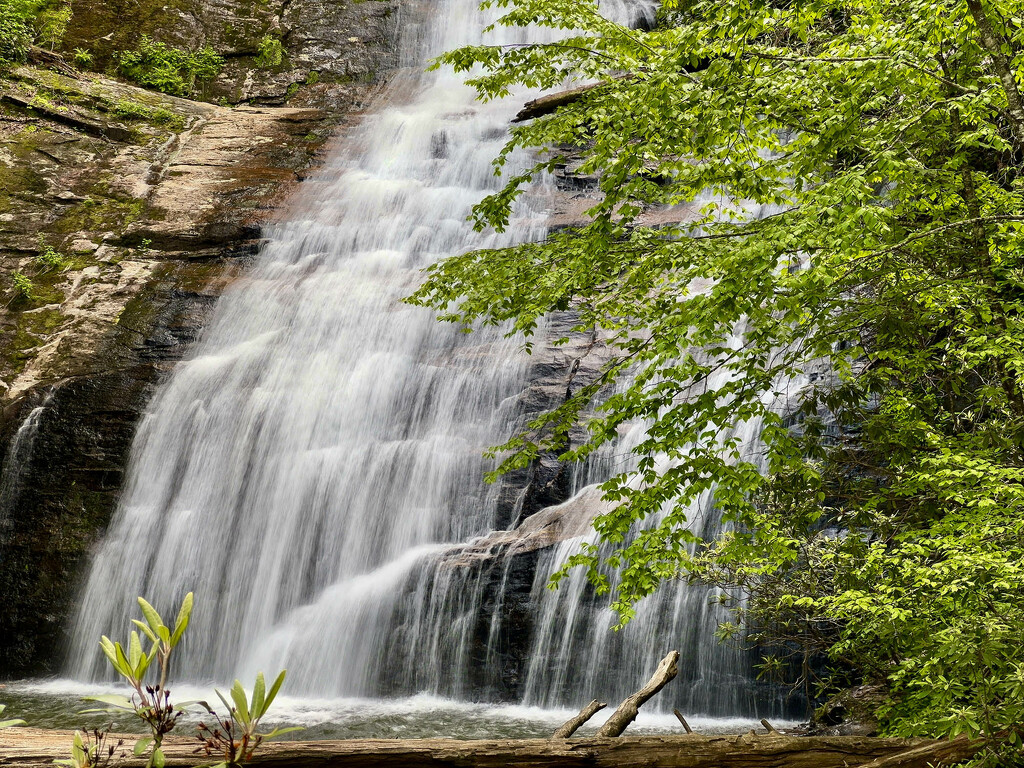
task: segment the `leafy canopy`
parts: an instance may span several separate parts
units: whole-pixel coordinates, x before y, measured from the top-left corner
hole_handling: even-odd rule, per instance
[[[585,548],[570,564],[584,567],[626,622],[634,603],[678,575],[751,590],[749,622],[793,621],[777,638],[804,637],[810,652],[829,653],[834,668],[888,682],[900,704],[883,712],[887,729],[904,733],[997,730],[1020,722],[1024,657],[1012,638],[1021,630],[1021,484],[1024,479],[1022,184],[1019,172],[1024,144],[1022,3],[1011,0],[668,0],[652,31],[629,29],[602,18],[589,0],[486,0],[503,12],[497,24],[566,30],[559,42],[508,46],[476,45],[446,53],[436,63],[467,72],[482,99],[506,96],[515,85],[557,89],[573,79],[596,85],[556,111],[516,127],[495,168],[502,169],[514,149],[532,150],[535,164],[475,207],[476,226],[503,228],[528,181],[577,157],[580,174],[598,174],[600,198],[579,226],[534,243],[455,256],[435,265],[410,301],[435,308],[450,322],[508,324],[530,335],[547,312],[572,308],[576,332],[600,331],[616,353],[597,378],[496,451],[503,471],[527,465],[546,450],[580,462],[635,419],[650,425],[634,452],[638,470],[611,478],[602,488],[619,505],[593,522],[605,546]],[[733,531],[719,542],[695,542],[684,519],[690,502],[709,490]],[[788,383],[805,384],[799,413],[787,414],[774,394]],[[755,424],[764,449],[757,457],[744,453],[740,427]],[[645,226],[645,212],[678,210],[676,223]],[[568,430],[583,421],[588,439],[566,450]],[[809,382],[811,369],[829,373]]]

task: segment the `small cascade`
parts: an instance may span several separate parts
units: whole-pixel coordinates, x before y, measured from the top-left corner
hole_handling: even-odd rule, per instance
[[[545,551],[537,567],[530,600],[536,607],[536,628],[530,649],[524,694],[526,703],[549,707],[565,703],[565,691],[588,691],[603,701],[620,701],[649,676],[658,660],[672,648],[681,652],[677,681],[648,706],[656,710],[679,710],[711,716],[746,714],[775,714],[771,692],[757,690],[752,684],[751,658],[746,650],[717,641],[714,633],[719,623],[728,620],[730,611],[713,599],[719,592],[682,583],[669,583],[637,605],[636,615],[623,630],[611,631],[616,619],[608,608],[609,598],[597,596],[582,570],[572,570],[555,591],[548,588],[550,576],[580,550],[581,542],[599,543],[593,531],[585,536],[569,539]],[[689,505],[689,529],[700,538],[712,540],[725,530],[708,491]],[[745,424],[741,438],[752,454],[757,442],[757,424]],[[599,459],[586,475],[589,482],[599,482],[612,474]],[[644,430],[639,424],[623,439],[625,443],[638,441]],[[618,581],[615,571],[606,572],[613,587]],[[623,446],[618,444],[616,454],[621,456]]]
[[[0,470],[0,560],[3,555],[3,546],[6,539],[6,533],[11,523],[11,518],[22,491],[22,475],[31,457],[42,416],[52,399],[52,395],[47,395],[39,406],[34,407],[19,427],[9,445],[4,462]]]

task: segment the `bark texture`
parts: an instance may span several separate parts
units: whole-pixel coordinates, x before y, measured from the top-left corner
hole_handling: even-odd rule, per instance
[[[679,651],[671,651],[659,664],[653,676],[643,688],[625,699],[597,733],[598,737],[617,737],[635,720],[642,705],[656,694],[678,674]]]
[[[596,713],[608,705],[595,699],[583,708],[580,713],[569,720],[557,729],[553,734],[553,738],[568,738],[574,733]]]
[[[462,741],[449,739],[280,742],[265,744],[251,766],[302,768],[502,768],[509,765],[518,768],[780,768],[921,768],[952,765],[972,755],[980,746],[979,742],[910,740],[855,737],[709,736],[687,735],[605,738]],[[0,733],[0,768],[37,768],[51,765],[55,758],[67,758],[71,740],[71,733],[14,727]],[[210,758],[193,753],[197,741],[172,739],[165,742],[166,768],[193,768],[210,762]],[[133,758],[119,764],[125,768],[141,768],[145,761]]]

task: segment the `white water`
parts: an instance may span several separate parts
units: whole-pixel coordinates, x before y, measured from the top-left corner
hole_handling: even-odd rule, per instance
[[[11,518],[22,490],[21,478],[25,466],[31,458],[42,415],[52,400],[52,392],[46,396],[41,404],[31,410],[14,435],[8,448],[5,460],[0,468],[0,560],[3,560],[3,550],[9,528],[13,522]]]
[[[678,675],[671,688],[651,703],[654,709],[667,713],[673,708],[720,717],[743,713],[774,716],[791,713],[794,708],[769,686],[754,685],[751,654],[738,643],[717,642],[713,634],[718,625],[733,618],[730,609],[716,599],[723,592],[679,582],[663,584],[655,594],[637,603],[635,617],[621,631],[608,631],[615,619],[608,610],[609,598],[596,596],[582,569],[573,570],[556,591],[549,588],[547,575],[561,568],[580,548],[581,542],[600,543],[593,531],[585,537],[570,539],[544,552],[538,565],[531,595],[538,617],[530,651],[524,697],[529,704],[553,706],[564,691],[598,691],[603,700],[615,701],[631,693],[636,684],[650,675],[653,662],[674,648],[681,652]],[[618,472],[634,470],[636,457],[629,453],[645,436],[645,424],[635,424],[619,442],[602,448],[589,463],[581,483],[599,483]],[[714,541],[726,530],[715,508],[712,491],[705,491],[687,507],[687,528],[702,540]],[[721,443],[731,436],[739,437],[741,460],[761,464],[760,420],[741,423],[732,434],[720,434]],[[731,375],[721,370],[708,379],[709,390],[719,389]],[[616,570],[603,570],[613,588],[620,581]],[[673,464],[663,458],[657,461],[661,473]],[[652,527],[661,522],[660,514],[645,523]],[[768,406],[777,405],[770,394],[765,396]],[[605,544],[602,549],[607,555],[611,549]]]
[[[548,709],[512,704],[472,703],[423,694],[392,699],[294,697],[283,693],[276,700],[264,724],[268,728],[286,724],[303,726],[304,730],[293,734],[288,738],[424,738],[440,736],[463,739],[486,738],[530,738],[545,737],[576,712],[570,709]],[[118,686],[77,683],[68,679],[42,682],[12,683],[5,688],[4,695],[11,715],[30,714],[36,727],[60,728],[107,727],[110,723],[111,714],[82,715],[82,697],[124,692]],[[689,717],[689,724],[699,733],[737,733],[761,727],[753,718],[705,718]],[[630,733],[677,733],[680,726],[674,715],[654,713],[644,709],[630,729]],[[176,685],[174,693],[180,700],[217,700],[211,688],[191,685]],[[138,732],[141,724],[133,717],[125,716],[113,724],[117,732]],[[200,711],[189,711],[177,728],[184,732],[205,715]],[[601,722],[599,717],[582,728],[581,735],[592,734]],[[796,723],[774,720],[773,725],[783,729]]]
[[[479,571],[439,568],[433,555],[453,544],[509,525],[516,512],[502,501],[501,486],[484,486],[482,450],[510,435],[522,418],[518,396],[527,384],[528,364],[518,341],[491,327],[466,335],[399,301],[416,286],[421,268],[449,254],[544,237],[545,217],[524,202],[506,234],[474,233],[465,220],[473,204],[499,184],[490,167],[522,98],[482,105],[452,73],[422,73],[422,63],[439,52],[476,40],[486,22],[471,0],[443,0],[429,9],[430,23],[406,25],[403,59],[410,68],[398,73],[371,113],[316,178],[302,186],[289,221],[274,226],[252,272],[223,297],[201,343],[161,389],[137,433],[123,499],[83,589],[67,671],[79,679],[99,679],[105,671],[94,641],[101,633],[121,637],[136,613],[136,594],[169,612],[189,589],[197,593],[196,612],[178,659],[181,674],[195,681],[224,681],[288,667],[288,695],[309,700],[429,694],[460,698],[479,696],[480,668],[494,666],[502,621],[500,598],[485,639],[478,636],[487,598]],[[524,685],[526,700],[551,710],[636,687],[668,647],[680,647],[686,668],[703,670],[673,702],[718,715],[752,711],[745,656],[716,646],[705,592],[673,590],[645,604],[633,628],[613,638],[607,631],[611,617],[592,601],[579,574],[553,597],[542,588],[548,574],[577,544],[572,541],[541,558],[534,585],[536,631]],[[695,508],[695,525],[712,532],[716,523],[706,501]],[[618,17],[651,11],[640,3],[609,10]],[[597,463],[588,482],[604,478]]]
[[[446,255],[545,236],[544,218],[522,207],[507,234],[476,234],[466,221],[473,204],[499,185],[489,164],[502,145],[515,102],[479,105],[454,73],[422,73],[427,58],[477,37],[486,22],[470,0],[434,4],[426,30],[407,24],[405,56],[419,65],[396,74],[376,114],[370,115],[295,202],[291,221],[269,228],[269,240],[250,275],[223,298],[202,341],[161,390],[138,431],[124,497],[83,591],[71,668],[81,678],[98,673],[95,638],[126,626],[137,593],[170,607],[190,588],[198,592],[195,622],[183,654],[183,668],[198,678],[222,679],[279,661],[292,669],[290,689],[311,694],[373,695],[379,689],[373,656],[389,641],[401,584],[431,543],[460,541],[499,526],[496,488],[483,485],[481,451],[510,432],[519,415],[514,395],[522,390],[527,363],[518,343],[493,327],[469,335],[399,301],[416,286],[421,268]],[[331,672],[319,654],[329,653]]]

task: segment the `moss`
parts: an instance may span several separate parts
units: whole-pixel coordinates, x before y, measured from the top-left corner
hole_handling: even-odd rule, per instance
[[[17,311],[10,313],[14,321],[13,328],[6,331],[0,339],[0,356],[3,371],[16,374],[21,372],[30,359],[34,356],[33,351],[46,341],[47,337],[58,328],[64,318],[59,309],[47,307],[34,310]]]
[[[104,179],[94,183],[86,192],[88,196],[85,200],[67,207],[61,216],[54,221],[50,228],[55,233],[67,235],[84,231],[101,232],[116,232],[125,230],[130,224],[143,218],[147,212],[146,202],[114,191]]]
[[[11,198],[21,198],[28,195],[40,195],[48,192],[48,186],[44,177],[36,170],[34,154],[41,144],[41,139],[44,135],[44,131],[33,131],[23,130],[14,136],[13,141],[3,143],[3,147],[13,156],[15,162],[9,167],[0,164],[0,210],[8,210],[11,206]]]
[[[185,116],[171,109],[173,103],[156,94],[150,94],[143,91],[131,98],[113,94],[101,86],[88,81],[79,82],[47,70],[22,67],[15,78],[18,89],[31,99],[32,104],[40,108],[65,112],[72,107],[93,112],[92,118],[102,121],[105,114],[117,120],[141,121],[156,128],[168,129],[178,132],[185,128]]]
[[[115,116],[128,120],[141,120],[158,127],[168,127],[176,131],[184,130],[186,120],[180,115],[166,108],[150,106],[138,101],[122,98],[115,103],[111,111]]]
[[[151,327],[158,311],[147,292],[144,293],[129,300],[117,316],[114,322],[119,326],[132,330],[140,331]]]

